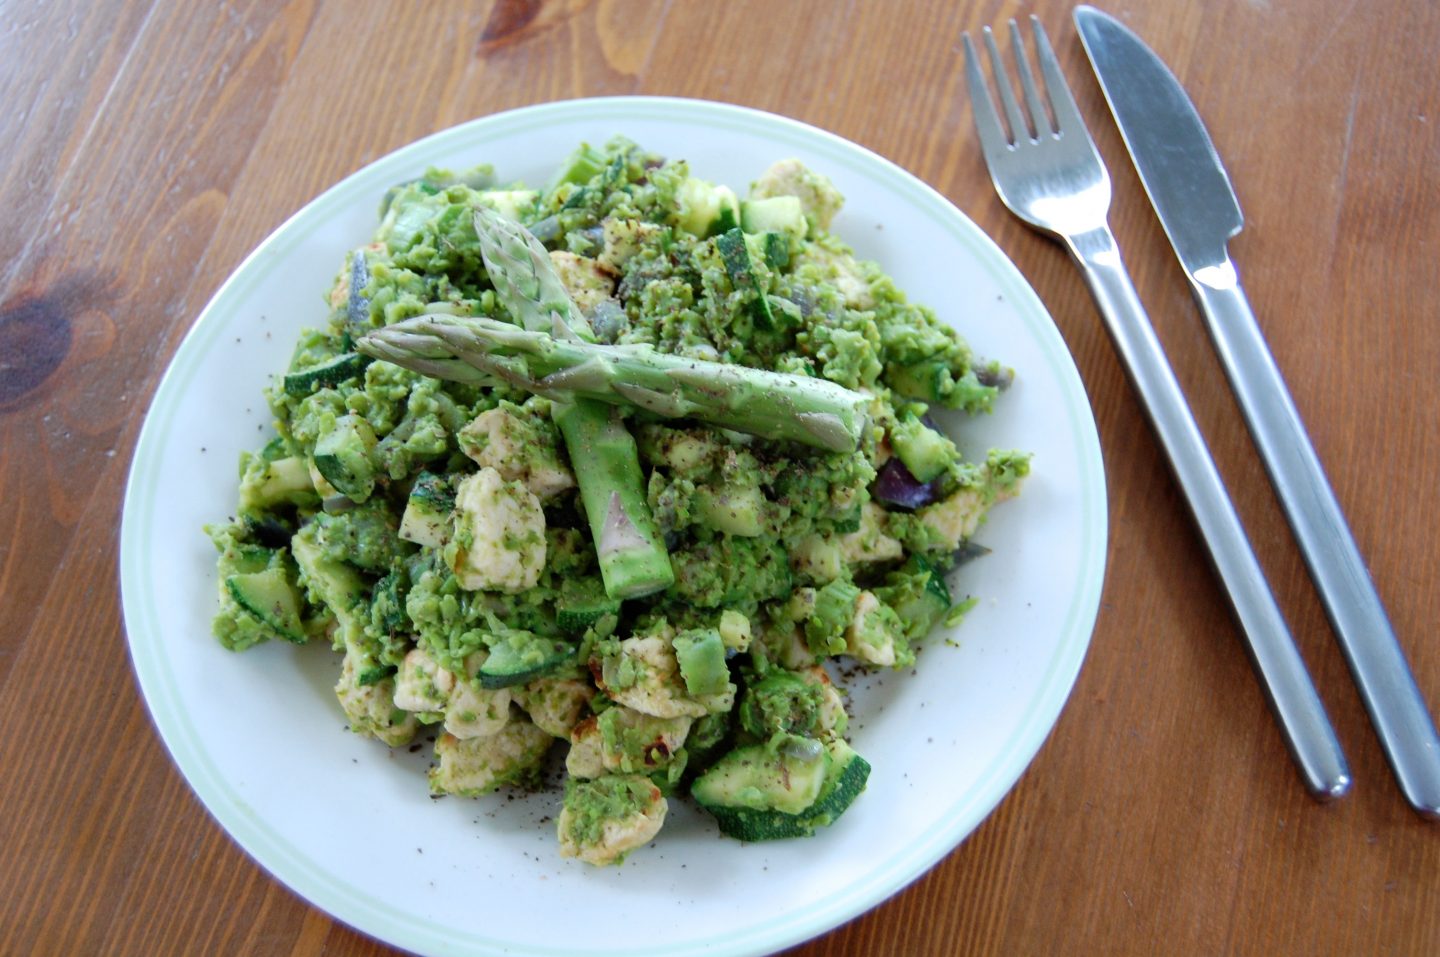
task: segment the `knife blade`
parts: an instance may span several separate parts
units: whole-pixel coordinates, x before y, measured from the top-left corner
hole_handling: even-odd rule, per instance
[[[1084,47],[1144,187],[1189,281],[1242,412],[1286,515],[1396,779],[1409,804],[1426,817],[1440,820],[1440,737],[1357,546],[1243,290],[1227,244],[1244,226],[1239,202],[1216,149],[1191,100],[1172,72],[1136,35],[1116,19],[1088,5],[1080,5],[1073,15]]]

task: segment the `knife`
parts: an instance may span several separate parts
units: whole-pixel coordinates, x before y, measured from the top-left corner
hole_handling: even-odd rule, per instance
[[[1250,431],[1294,533],[1364,703],[1400,787],[1409,803],[1424,816],[1440,820],[1440,738],[1350,530],[1241,286],[1227,243],[1243,226],[1242,214],[1226,171],[1194,107],[1174,75],[1136,35],[1116,19],[1086,4],[1073,13],[1081,40],[1149,198],[1188,277]]]

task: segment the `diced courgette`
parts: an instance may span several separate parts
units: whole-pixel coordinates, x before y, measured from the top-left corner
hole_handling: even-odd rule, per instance
[[[605,615],[619,613],[622,600],[607,596],[602,579],[591,577],[566,579],[562,584],[556,604],[556,622],[561,630],[571,634],[579,634]]]
[[[274,549],[256,544],[237,543],[229,553],[228,560],[222,567],[222,571],[232,575],[246,574],[265,570],[280,560],[281,553]]]
[[[318,365],[285,374],[283,381],[283,391],[291,397],[304,397],[321,387],[331,387],[362,375],[372,359],[358,353],[345,353]]]
[[[448,526],[455,502],[455,489],[452,477],[436,475],[429,472],[422,472],[417,478],[410,492],[398,532],[400,538],[423,546],[442,547],[448,536]]]
[[[239,489],[239,504],[242,514],[271,509],[283,505],[311,505],[319,503],[311,480],[306,459],[298,456],[283,457],[268,461],[262,457],[248,455],[242,456],[243,472]]]
[[[941,433],[929,427],[919,418],[913,415],[906,415],[890,429],[890,443],[897,456],[919,483],[927,483],[939,476],[958,459],[958,453],[952,441]]]
[[[812,614],[804,624],[804,631],[807,644],[816,655],[841,654],[845,649],[845,631],[852,621],[860,589],[852,583],[843,579],[836,579],[819,588],[815,595],[815,606]]]
[[[875,590],[875,594],[894,610],[905,626],[905,633],[911,640],[918,641],[926,635],[945,617],[952,607],[952,596],[940,568],[919,554],[912,554],[900,568],[887,577],[887,584]]]
[[[676,223],[680,228],[700,238],[708,238],[739,227],[740,221],[739,201],[733,191],[727,186],[714,184],[692,177],[683,183],[678,192],[679,211]]]
[[[215,634],[226,648],[237,651],[276,637],[302,644],[308,637],[302,617],[303,604],[294,582],[294,567],[284,546],[270,547],[246,538],[247,524],[206,527],[221,553],[217,564],[220,599],[220,611],[215,621]]]
[[[745,232],[755,234],[776,233],[803,241],[808,231],[808,225],[800,199],[794,196],[782,195],[748,200],[741,204],[741,225]]]
[[[511,190],[488,190],[478,194],[478,200],[490,206],[503,217],[518,222],[524,221],[535,208],[540,196],[536,190],[513,189]]]
[[[225,579],[225,587],[236,604],[282,637],[295,643],[303,643],[307,637],[301,622],[300,599],[284,566],[278,563],[263,570],[232,575]]]
[[[582,143],[557,171],[550,185],[552,190],[561,185],[567,183],[583,186],[606,168],[607,162],[605,154],[591,145]]]
[[[342,494],[358,503],[364,502],[374,490],[376,471],[371,457],[377,441],[373,430],[365,419],[356,414],[347,414],[337,419],[334,428],[322,435],[315,446],[314,463],[321,475]]]
[[[839,577],[846,571],[843,553],[835,537],[812,533],[794,545],[790,552],[790,564],[796,577],[807,584],[822,585]]]
[[[744,841],[759,841],[812,835],[817,827],[829,825],[839,818],[864,788],[870,771],[870,765],[841,739],[825,744],[809,739],[786,736],[778,743],[742,747],[722,757],[692,785],[692,795],[715,819],[722,833]]]
[[[727,661],[725,644],[718,630],[710,628],[684,630],[676,635],[672,642],[683,681],[689,694],[693,696],[718,695],[732,689]]]
[[[904,396],[922,399],[927,402],[939,402],[943,399],[945,391],[944,387],[951,377],[950,367],[942,360],[936,359],[925,359],[907,366],[895,368],[889,371],[889,384],[896,393]]]
[[[765,262],[774,270],[783,270],[790,264],[790,249],[789,242],[783,234],[776,232],[766,232],[760,236]]]
[[[828,755],[822,744],[816,740],[786,735],[763,744],[743,746],[727,754],[692,784],[692,796],[709,811],[718,808],[747,808],[753,810],[777,811],[796,816],[810,807],[821,794],[829,764]]]
[[[389,571],[375,584],[370,611],[372,624],[386,635],[394,636],[404,632],[412,632],[413,628],[405,608],[405,597],[410,583],[404,569],[397,568]]]
[[[715,241],[727,274],[736,290],[749,297],[749,309],[757,325],[764,329],[774,328],[775,319],[765,291],[756,275],[755,257],[743,231],[737,227],[720,234]]]
[[[870,764],[843,740],[837,738],[826,745],[830,760],[825,783],[815,803],[803,815],[812,826],[821,826],[831,824],[842,815],[865,788],[871,768]]]
[[[709,527],[729,535],[744,537],[758,537],[765,531],[764,519],[765,497],[754,474],[733,477],[730,481],[697,486],[694,506],[698,519]]]
[[[357,617],[370,591],[369,586],[356,569],[344,562],[327,557],[314,538],[314,526],[306,526],[291,539],[291,552],[300,571],[300,582],[307,588],[316,604],[322,604],[341,616]]]
[[[495,689],[520,685],[558,670],[575,658],[575,647],[563,641],[517,630],[500,637],[490,648],[490,653],[477,672],[476,678],[483,689]]]

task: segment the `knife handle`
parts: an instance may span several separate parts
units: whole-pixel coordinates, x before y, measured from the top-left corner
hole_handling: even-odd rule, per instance
[[[1296,538],[1365,705],[1401,789],[1410,805],[1427,817],[1440,818],[1440,738],[1375,587],[1291,397],[1265,341],[1232,265],[1227,260],[1222,266],[1202,271],[1191,283],[1247,423]]]
[[[1124,266],[1112,233],[1108,226],[1064,239],[1081,270],[1185,495],[1246,638],[1253,665],[1307,790],[1321,801],[1341,797],[1348,789],[1352,778],[1333,729],[1182,392]]]

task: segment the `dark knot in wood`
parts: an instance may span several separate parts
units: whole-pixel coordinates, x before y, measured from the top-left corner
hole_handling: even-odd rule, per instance
[[[63,361],[72,344],[72,326],[69,297],[61,295],[40,294],[11,300],[0,307],[0,408],[9,406],[39,387]]]
[[[489,50],[504,46],[518,38],[540,13],[542,6],[542,0],[498,0],[485,24],[480,37],[480,46],[482,50]]]

